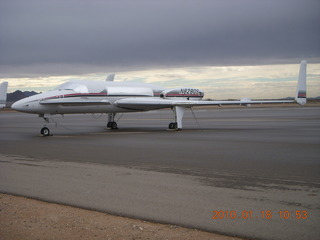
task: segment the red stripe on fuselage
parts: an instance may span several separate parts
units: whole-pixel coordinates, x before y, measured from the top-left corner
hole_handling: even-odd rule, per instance
[[[72,97],[76,97],[91,96],[108,96],[107,93],[90,93],[80,94],[76,93],[74,94],[58,95],[46,98],[44,100],[53,99],[57,99],[61,98],[62,95],[62,98]]]

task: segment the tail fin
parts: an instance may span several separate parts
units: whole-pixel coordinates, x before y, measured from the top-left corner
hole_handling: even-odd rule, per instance
[[[106,81],[114,81],[115,75],[116,74],[111,74],[107,76]]]
[[[4,82],[0,84],[0,108],[2,108],[6,106],[7,92],[8,82]]]
[[[307,62],[306,60],[302,60],[300,66],[300,68],[298,82],[296,94],[295,100],[298,104],[302,105],[306,104],[307,100],[306,91],[306,74]]]

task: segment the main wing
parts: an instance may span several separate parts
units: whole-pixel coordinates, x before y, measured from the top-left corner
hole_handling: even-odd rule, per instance
[[[278,103],[289,103],[296,102],[293,100],[273,100],[253,101],[249,100],[229,101],[203,101],[181,100],[170,99],[152,98],[126,98],[115,101],[115,103],[118,107],[135,110],[151,110],[155,109],[168,108],[177,106],[189,108],[191,107],[202,106],[214,105],[218,106],[225,105],[242,105],[255,104]]]
[[[172,108],[174,112],[175,116],[175,122],[169,124],[169,129],[182,129],[182,120],[184,113],[185,108],[190,108],[195,106],[216,105],[220,106],[221,105],[228,105],[251,104],[274,103],[282,103],[295,102],[289,100],[271,101],[273,100],[267,101],[252,101],[248,100],[232,101],[203,101],[181,100],[172,99],[152,98],[126,98],[118,100],[113,104],[119,107],[132,110],[139,111],[139,110],[144,111],[159,109],[164,108]]]

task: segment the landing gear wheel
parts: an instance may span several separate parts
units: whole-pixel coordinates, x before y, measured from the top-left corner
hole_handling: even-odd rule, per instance
[[[169,129],[177,129],[177,123],[175,122],[171,122],[169,125]]]
[[[118,129],[117,124],[116,122],[110,122],[109,124],[108,122],[109,128],[114,129]]]
[[[45,136],[49,136],[50,135],[50,131],[47,127],[43,127],[41,130],[41,135]]]

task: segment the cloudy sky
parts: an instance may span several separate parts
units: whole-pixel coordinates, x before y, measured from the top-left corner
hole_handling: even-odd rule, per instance
[[[136,81],[151,82],[170,87],[185,86],[202,88],[208,97],[220,98],[253,97],[284,97],[293,95],[300,61],[305,58],[308,62],[308,96],[320,96],[320,0],[127,0],[1,0],[0,5],[0,82],[9,80],[10,92],[18,89],[43,91],[68,80],[81,79],[104,80],[107,73],[116,73],[116,81]]]

